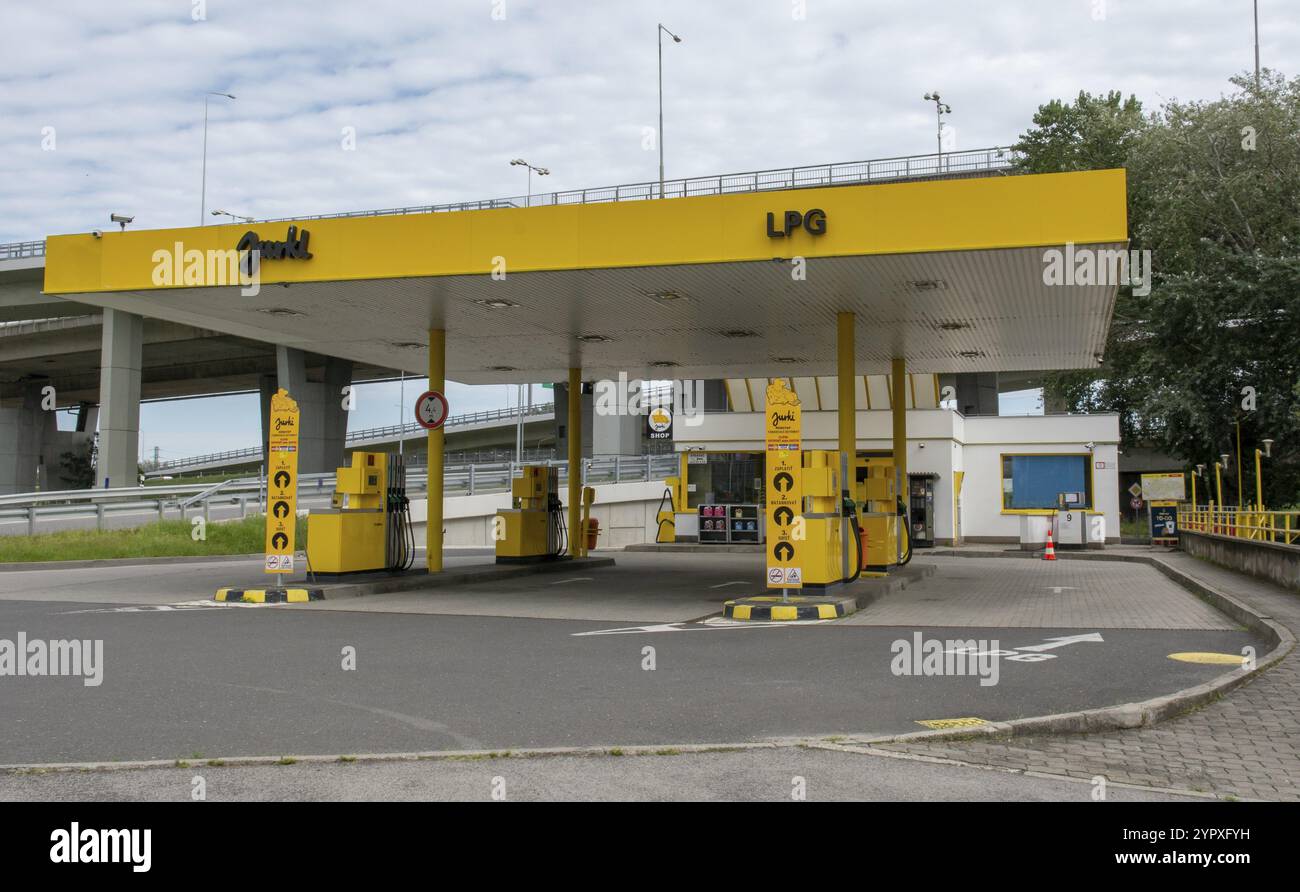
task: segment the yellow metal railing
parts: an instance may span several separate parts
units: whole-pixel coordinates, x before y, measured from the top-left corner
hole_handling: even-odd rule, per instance
[[[1256,510],[1250,507],[1218,506],[1212,505],[1181,509],[1178,513],[1178,528],[1257,541],[1264,541],[1287,545],[1300,544],[1300,511],[1278,511]]]

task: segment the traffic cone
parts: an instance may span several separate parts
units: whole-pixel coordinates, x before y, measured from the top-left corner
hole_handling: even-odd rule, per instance
[[[1057,560],[1054,548],[1054,544],[1051,530],[1049,528],[1047,532],[1046,549],[1042,560],[1054,561]]]

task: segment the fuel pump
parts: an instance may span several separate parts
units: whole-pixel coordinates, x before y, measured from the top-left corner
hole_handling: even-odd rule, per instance
[[[415,548],[407,498],[405,464],[400,456],[371,452],[353,452],[350,465],[336,470],[336,482],[329,509],[312,511],[308,517],[307,555],[309,568],[314,575],[340,575],[388,570],[405,571],[413,565]]]
[[[876,575],[882,574],[892,566],[904,565],[910,561],[912,550],[907,508],[903,495],[899,492],[892,458],[870,457],[856,460],[855,467],[856,490],[861,508],[861,529],[865,532],[866,546],[861,562],[862,569]]]
[[[499,510],[493,524],[497,563],[533,562],[558,559],[565,554],[570,538],[565,524],[563,505],[558,495],[558,475],[555,468],[539,465],[523,467],[521,476],[511,480],[511,507]]]

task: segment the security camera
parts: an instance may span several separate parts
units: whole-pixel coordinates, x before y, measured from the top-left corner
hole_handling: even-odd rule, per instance
[[[94,238],[98,239],[102,238],[103,234],[101,230],[96,229],[91,232],[91,234]]]
[[[117,214],[111,214],[110,217],[111,222],[118,223],[123,231],[125,230],[127,224],[133,222],[134,217]]]
[[[1092,452],[1095,449],[1096,445],[1094,441],[1090,441],[1085,444],[1085,448]]]

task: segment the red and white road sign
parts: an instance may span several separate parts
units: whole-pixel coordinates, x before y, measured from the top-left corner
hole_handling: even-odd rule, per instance
[[[449,409],[448,402],[445,396],[440,392],[431,390],[423,393],[417,400],[415,407],[416,420],[423,427],[430,430],[435,430],[442,427],[448,417]]]

